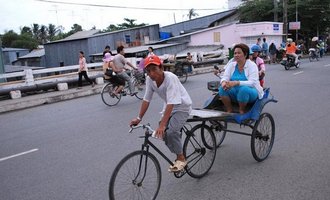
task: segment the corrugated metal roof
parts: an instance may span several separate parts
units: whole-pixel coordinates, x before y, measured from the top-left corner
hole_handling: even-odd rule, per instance
[[[95,30],[81,31],[75,33],[63,39],[50,42],[47,43],[55,43],[65,41],[70,41],[74,40],[85,39],[95,35],[95,34],[100,32],[100,30],[96,29]]]
[[[17,59],[22,59],[35,58],[39,58],[45,55],[45,50],[43,49],[36,49],[38,50],[34,50],[30,52],[30,53],[20,57]]]

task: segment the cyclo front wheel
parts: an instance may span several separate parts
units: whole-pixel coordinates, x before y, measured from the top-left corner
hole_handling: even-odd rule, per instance
[[[161,180],[161,173],[160,166],[159,162],[154,155],[149,152],[145,151],[136,151],[129,154],[122,159],[116,167],[111,177],[109,187],[109,196],[110,200],[138,199],[150,199],[154,200],[157,196],[160,188]]]
[[[254,126],[254,127],[251,138],[251,151],[253,156],[256,161],[260,162],[266,159],[270,153],[274,142],[275,134],[275,123],[273,117],[268,113],[263,113],[262,115],[261,113],[259,120],[257,120]]]
[[[115,90],[117,86],[115,86],[110,82],[103,86],[103,87],[101,91],[101,96],[103,103],[109,106],[112,106],[117,105],[121,98],[121,96],[120,94],[116,95],[115,96],[113,92],[115,91]]]
[[[187,172],[191,177],[196,178],[200,178],[206,175],[211,168],[214,162],[216,154],[216,143],[214,134],[211,128],[204,124],[199,124],[194,126],[191,130],[187,132],[187,136],[184,142],[183,151],[184,154],[188,163],[186,168]]]
[[[218,149],[224,140],[227,132],[227,130],[226,132],[227,126],[227,122],[223,121],[216,121],[212,120],[214,121],[210,121],[212,130],[213,130],[216,142],[216,146]]]

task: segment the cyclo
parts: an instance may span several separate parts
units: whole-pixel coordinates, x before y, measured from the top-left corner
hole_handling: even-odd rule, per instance
[[[202,109],[193,109],[187,122],[188,122],[181,130],[186,136],[183,147],[183,151],[188,163],[184,170],[173,173],[175,177],[179,178],[187,174],[195,178],[200,178],[206,175],[213,165],[215,158],[216,150],[223,142],[227,132],[235,133],[250,136],[251,138],[251,151],[253,156],[256,161],[260,162],[266,159],[270,153],[274,142],[275,134],[275,123],[271,114],[262,112],[263,107],[270,102],[278,102],[270,94],[270,89],[265,89],[265,94],[263,98],[250,105],[250,111],[242,115],[236,112],[231,114],[224,112],[224,107],[219,98],[217,92],[207,101]],[[134,151],[122,159],[116,167],[111,177],[109,187],[109,195],[110,199],[156,199],[160,188],[161,180],[161,171],[159,162],[156,156],[148,150],[152,148],[171,165],[173,165],[172,161],[157,148],[149,139],[154,131],[149,124],[134,126],[130,131],[134,129],[141,128],[145,130],[144,136],[139,136],[144,139],[141,150]],[[247,133],[235,130],[229,129],[227,123],[234,123],[246,126],[252,128],[252,133]],[[219,81],[208,82],[208,90],[215,91],[219,85]],[[197,123],[198,124],[191,128],[189,123]]]

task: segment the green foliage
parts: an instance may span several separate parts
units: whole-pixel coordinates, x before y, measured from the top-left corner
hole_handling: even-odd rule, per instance
[[[12,47],[12,45],[13,41],[18,40],[19,36],[19,35],[12,30],[9,31],[4,33],[1,39],[2,41],[2,45],[5,47]]]
[[[38,41],[32,38],[30,32],[23,32],[23,34],[19,35],[12,30],[10,30],[3,35],[1,41],[2,39],[2,45],[5,47],[19,48],[23,48],[31,50],[37,47],[38,45]]]
[[[137,20],[133,19],[124,18],[124,22],[120,24],[114,25],[115,24],[110,24],[107,28],[101,31],[102,32],[110,32],[114,31],[127,29],[131,28],[140,27],[148,25],[148,24],[143,23],[141,24],[136,24],[135,21]]]
[[[38,41],[34,39],[33,39],[27,34],[22,34],[24,35],[20,35],[18,39],[13,41],[11,45],[11,47],[16,48],[23,48],[31,50],[36,49],[38,46]]]

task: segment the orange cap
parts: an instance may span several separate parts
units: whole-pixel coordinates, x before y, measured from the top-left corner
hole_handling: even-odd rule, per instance
[[[152,64],[157,65],[158,65],[158,66],[162,64],[161,60],[158,56],[154,55],[150,55],[152,56],[147,56],[149,57],[145,58],[145,63],[144,68],[148,67],[148,65]]]

